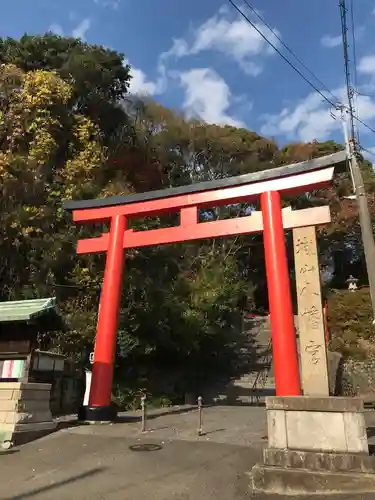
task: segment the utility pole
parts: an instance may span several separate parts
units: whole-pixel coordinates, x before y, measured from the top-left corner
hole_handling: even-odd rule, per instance
[[[355,111],[353,102],[353,98],[356,92],[351,83],[348,35],[346,0],[339,0],[344,58],[345,75],[348,106],[339,106],[341,113],[341,119],[343,124],[345,143],[354,193],[357,199],[360,225],[366,265],[370,290],[373,315],[373,325],[375,325],[375,245],[371,220],[363,178],[360,166],[358,162],[358,155],[359,137],[357,129],[357,135],[358,141],[355,140],[356,128],[354,123]],[[352,36],[354,67],[354,72],[356,72],[355,41],[355,36],[353,10],[353,4],[351,4],[352,20]],[[347,128],[347,116],[349,116],[350,124],[350,137]]]
[[[362,173],[358,161],[355,141],[353,137],[349,138],[348,134],[347,125],[343,110],[342,111],[342,120],[346,147],[348,155],[349,168],[352,180],[354,193],[357,199],[361,232],[366,264],[373,312],[373,324],[375,324],[375,243],[373,233],[371,217],[368,205],[366,193]]]

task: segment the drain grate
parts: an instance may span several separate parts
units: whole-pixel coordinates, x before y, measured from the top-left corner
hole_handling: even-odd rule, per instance
[[[129,447],[131,451],[143,452],[147,452],[158,451],[162,449],[162,446],[158,444],[148,443],[142,443],[144,444],[139,444],[133,445]]]

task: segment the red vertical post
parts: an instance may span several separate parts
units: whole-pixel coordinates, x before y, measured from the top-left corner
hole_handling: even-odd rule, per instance
[[[266,268],[272,336],[273,354],[276,388],[276,396],[287,396],[300,395],[301,391],[298,358],[291,297],[288,267],[283,225],[280,192],[274,192],[261,193],[261,205],[263,221],[263,230]]]
[[[89,408],[91,408],[92,420],[111,420],[105,416],[112,414],[110,409],[113,375],[113,369],[115,354],[118,320],[123,277],[124,255],[123,243],[126,226],[126,219],[124,215],[115,215],[111,221],[109,240],[104,277],[101,296],[94,355],[94,360],[89,401]]]

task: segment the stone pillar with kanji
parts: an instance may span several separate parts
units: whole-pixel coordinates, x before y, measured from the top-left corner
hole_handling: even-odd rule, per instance
[[[329,387],[327,354],[325,338],[325,330],[321,289],[321,285],[317,247],[316,233],[315,226],[293,229],[293,236],[297,294],[298,316],[298,322],[303,394],[313,396],[329,396]]]

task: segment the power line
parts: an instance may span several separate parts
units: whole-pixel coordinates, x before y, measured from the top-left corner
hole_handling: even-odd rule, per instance
[[[350,118],[350,128],[351,138],[354,139],[355,135],[354,115],[353,98],[354,93],[351,84],[351,79],[349,63],[349,49],[348,40],[347,33],[348,35],[347,20],[347,11],[346,4],[345,0],[340,0],[339,4],[341,21],[342,39],[343,43],[344,61],[345,75],[346,89],[348,101],[348,106]]]
[[[364,126],[369,130],[374,133],[375,133],[375,129],[363,121],[355,115],[353,115],[353,118],[363,125]]]
[[[348,101],[348,106],[346,108],[350,117],[351,139],[352,137],[354,148],[359,148],[360,141],[359,138],[359,129],[354,124],[354,119],[375,134],[375,129],[359,118],[359,116],[355,114],[355,110],[353,104],[353,98],[356,97],[356,102],[358,103],[357,96],[362,95],[358,91],[357,76],[356,61],[355,38],[354,11],[353,0],[350,0],[351,23],[352,35],[354,71],[355,85],[354,89],[351,83],[348,36],[347,35],[348,31],[347,24],[347,13],[348,11],[345,0],[340,0],[339,5],[340,9],[342,33],[344,56],[345,76]],[[356,135],[357,141],[353,142]],[[357,106],[357,113],[358,111],[358,105]]]
[[[332,98],[334,100],[338,102],[339,100],[331,91],[314,73],[293,50],[289,47],[275,31],[265,20],[257,11],[247,0],[242,0],[253,13],[269,30],[273,35],[281,44],[296,60],[319,84]]]
[[[353,59],[354,75],[354,86],[357,93],[358,91],[358,77],[357,66],[356,45],[355,29],[354,12],[354,1],[350,0],[351,22],[352,44]]]
[[[358,114],[359,110],[358,103],[358,76],[357,67],[356,44],[355,30],[354,11],[354,0],[350,0],[351,25],[352,48],[353,60],[354,87],[355,108]],[[357,139],[358,145],[360,142],[359,129],[357,126]]]
[[[357,121],[367,128],[370,131],[374,133],[375,133],[375,128],[372,127],[358,117],[357,115],[353,114],[353,119]],[[375,98],[375,95],[361,93],[356,91],[355,93],[359,96],[367,97],[371,98]],[[342,106],[348,111],[349,113],[349,108],[345,106]]]
[[[311,87],[328,103],[337,110],[337,103],[332,102],[329,98],[325,95],[296,67],[276,46],[267,38],[249,18],[234,2],[233,0],[227,0],[236,10],[255,30],[278,54],[307,84]]]
[[[275,51],[291,68],[331,106],[336,110],[345,110],[350,114],[353,130],[355,129],[353,120],[356,120],[372,132],[375,133],[375,129],[363,121],[357,116],[354,113],[354,109],[352,104],[348,106],[343,105],[339,100],[335,103],[326,96],[288,59],[249,18],[235,3],[233,0],[227,0],[232,6],[252,27]],[[256,15],[263,23],[295,58],[312,74],[317,81],[320,81],[314,74],[294,53],[286,44],[284,44],[280,38],[250,4],[247,0],[243,0],[246,4]],[[346,41],[347,39],[346,12],[346,8],[344,4],[345,10],[345,32],[344,30]],[[348,57],[347,49],[348,45],[346,42],[346,52]],[[336,99],[334,95],[329,91],[330,95]],[[350,81],[350,71],[349,74],[349,83]],[[324,85],[323,85],[326,90],[328,88]],[[353,100],[350,98],[349,103]],[[340,8],[341,6],[342,0],[340,2]],[[350,59],[347,57],[348,63]],[[354,93],[353,88],[352,91]]]
[[[364,93],[357,91],[356,90],[356,94],[359,96],[367,97],[371,98],[375,98],[375,94]]]
[[[369,149],[362,147],[364,146],[359,146],[359,149],[362,151],[366,152],[371,155],[374,156],[375,156],[375,152],[369,150]]]

